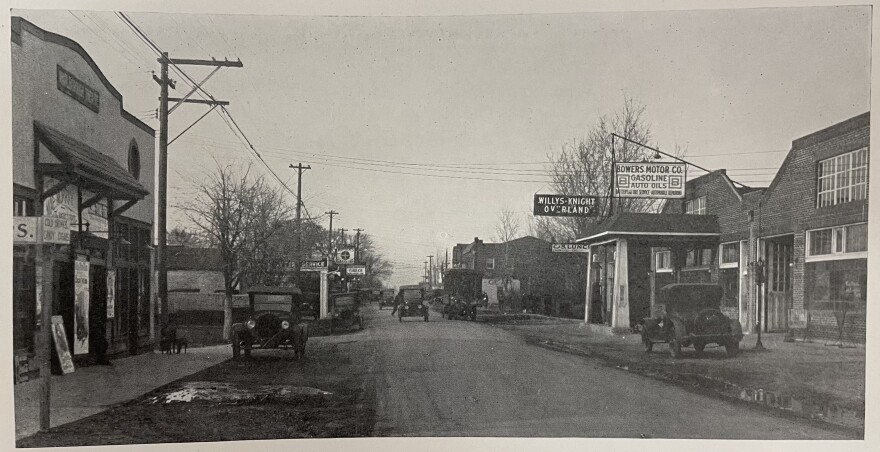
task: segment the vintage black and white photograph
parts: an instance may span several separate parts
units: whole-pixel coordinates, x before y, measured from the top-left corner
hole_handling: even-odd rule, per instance
[[[229,9],[149,3],[13,5],[5,22],[10,137],[4,154],[13,209],[7,291],[15,434],[8,447],[26,448],[280,440],[283,447],[332,447],[334,439],[404,438],[646,439],[649,450],[669,440],[845,440],[857,451],[877,432],[866,424],[870,315],[877,282],[869,282],[869,185],[873,4],[608,3],[575,9],[396,5],[396,10],[350,5],[305,12],[257,3]]]

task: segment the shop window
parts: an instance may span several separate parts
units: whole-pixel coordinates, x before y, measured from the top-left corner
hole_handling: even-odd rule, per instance
[[[740,256],[740,246],[738,242],[723,243],[720,248],[720,268],[727,268],[738,267]]]
[[[655,254],[655,268],[657,272],[672,272],[671,255],[671,251],[660,251]]]
[[[843,301],[855,305],[851,307],[865,306],[867,289],[867,259],[847,259],[840,260],[812,262],[805,265],[805,301],[808,308],[820,310],[825,309],[833,309]]]
[[[686,202],[686,214],[705,215],[706,213],[706,195],[698,198],[693,199]]]
[[[486,259],[486,263],[485,267],[487,270],[491,270],[495,269],[495,259],[493,258],[488,258],[490,259]]]
[[[863,253],[867,251],[867,223],[857,224],[823,229],[807,231],[807,248],[808,252],[807,259],[852,258],[852,253]]]
[[[708,267],[711,262],[711,248],[699,248],[697,249],[693,249],[688,252],[685,265],[687,267]]]
[[[817,162],[817,207],[825,207],[853,201],[867,199],[868,147]]]

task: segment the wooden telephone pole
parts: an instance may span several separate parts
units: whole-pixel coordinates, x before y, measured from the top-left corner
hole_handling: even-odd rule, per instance
[[[296,271],[295,281],[299,282],[299,271],[301,267],[302,257],[302,239],[301,216],[301,209],[303,205],[301,193],[302,185],[302,175],[305,170],[312,169],[309,165],[304,166],[300,162],[295,166],[290,163],[290,168],[297,169],[298,173],[297,192],[296,219],[297,239],[294,260],[294,267]]]
[[[159,166],[158,170],[159,184],[157,196],[158,210],[158,241],[156,253],[156,262],[158,273],[158,292],[160,309],[163,323],[167,319],[168,309],[167,257],[167,166],[169,141],[168,136],[168,115],[184,103],[191,103],[211,105],[212,110],[218,106],[230,105],[228,101],[209,100],[193,99],[189,98],[198,91],[221,67],[243,67],[242,61],[183,59],[173,59],[169,57],[167,52],[162,52],[162,57],[157,60],[161,64],[160,77],[153,75],[153,79],[160,85],[160,96],[159,119],[160,125],[159,148]],[[175,82],[168,78],[169,65],[176,67],[183,65],[212,66],[215,68],[202,82],[198,83],[182,98],[169,98],[168,87],[176,88]],[[171,140],[173,142],[207,115],[207,113],[188,126],[181,134]],[[169,110],[169,102],[177,103]]]
[[[324,213],[330,216],[329,222],[328,235],[328,251],[327,249],[328,264],[329,266],[329,260],[332,254],[332,237],[333,227],[332,229],[333,221],[333,216],[340,213],[332,210]]]

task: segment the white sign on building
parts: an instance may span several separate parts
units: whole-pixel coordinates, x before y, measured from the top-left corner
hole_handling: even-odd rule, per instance
[[[77,186],[69,185],[62,190],[44,201],[44,215],[59,218],[65,218],[69,223],[69,229],[78,230],[78,217],[77,213],[78,199]],[[108,210],[106,201],[101,201],[89,207],[82,212],[82,223],[88,223],[88,230],[98,237],[108,238]],[[88,199],[94,194],[87,190],[82,190],[82,199]],[[46,183],[53,184],[59,183],[59,181],[49,178]],[[86,230],[85,224],[82,230]]]
[[[649,198],[660,199],[685,198],[686,164],[682,163],[618,162],[615,165],[615,176],[614,180],[616,196],[624,198]]]

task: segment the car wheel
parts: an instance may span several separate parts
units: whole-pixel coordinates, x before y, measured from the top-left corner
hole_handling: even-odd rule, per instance
[[[705,347],[705,343],[700,342],[696,342],[693,344],[694,346],[696,356],[701,356],[703,352]]]
[[[738,354],[739,350],[739,342],[734,339],[729,339],[725,346],[728,357],[734,357]]]
[[[671,327],[672,331],[670,332],[672,337],[669,343],[671,357],[676,359],[681,357],[681,352],[683,332],[677,325],[673,324]]]

